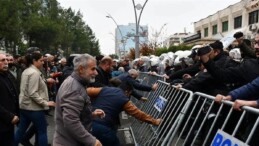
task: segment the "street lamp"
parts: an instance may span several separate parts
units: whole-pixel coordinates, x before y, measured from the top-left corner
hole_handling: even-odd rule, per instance
[[[140,19],[144,8],[148,0],[146,0],[143,6],[140,4],[135,5],[135,1],[133,0],[132,1],[134,9],[135,17],[136,28],[135,41],[135,58],[139,58],[140,57],[140,53],[138,52],[140,52],[139,47],[139,31]],[[137,10],[140,10],[139,17],[137,14]]]
[[[125,55],[125,40],[123,38],[122,32],[114,18],[108,13],[109,14],[105,17],[110,18],[111,18],[116,25],[118,29],[121,36],[121,42],[123,43],[123,47],[124,57]],[[122,56],[121,53],[120,48],[119,46],[119,50],[120,58]],[[116,40],[117,40],[117,39],[116,38]]]

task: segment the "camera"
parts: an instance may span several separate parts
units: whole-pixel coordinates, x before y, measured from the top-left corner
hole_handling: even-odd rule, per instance
[[[200,56],[204,55],[208,53],[212,50],[210,46],[205,46],[200,48],[199,48],[197,52],[197,55]]]

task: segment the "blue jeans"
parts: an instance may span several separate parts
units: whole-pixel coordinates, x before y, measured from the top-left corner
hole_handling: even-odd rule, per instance
[[[22,140],[27,130],[31,123],[32,122],[36,128],[37,130],[38,140],[39,146],[46,146],[48,145],[47,134],[47,122],[45,116],[45,112],[43,111],[36,111],[24,110],[20,110],[20,122],[18,126],[17,130],[15,134],[15,146],[18,146],[19,142]]]
[[[93,121],[92,128],[92,134],[101,142],[103,146],[120,146],[120,143],[118,138],[116,134],[117,132],[118,131],[107,126],[94,122]]]

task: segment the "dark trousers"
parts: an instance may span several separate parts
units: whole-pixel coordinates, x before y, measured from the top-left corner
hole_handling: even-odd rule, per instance
[[[35,111],[21,110],[20,113],[21,113],[20,118],[20,122],[17,130],[15,136],[15,146],[18,146],[18,143],[20,143],[24,137],[26,131],[31,123],[31,121],[36,128],[38,136],[37,135],[38,142],[40,146],[47,146],[47,141],[48,143],[47,136],[47,122],[45,116],[45,112],[43,111]]]
[[[107,126],[94,122],[93,121],[92,128],[92,134],[101,142],[103,146],[120,146],[120,143],[118,138],[116,134],[117,132],[118,131]]]
[[[38,138],[37,129],[35,126],[36,125],[31,124],[29,128],[27,129],[26,133],[23,138],[21,142],[22,145],[25,146],[33,146],[30,142],[30,139],[34,136],[35,136],[35,140],[34,145],[35,146],[39,146],[38,142]],[[49,113],[49,111],[45,111],[45,114],[51,116]],[[50,145],[49,143],[48,145]],[[48,126],[48,123],[47,124]]]
[[[37,146],[38,146],[37,131],[36,127],[32,124],[27,130],[26,133],[23,138],[21,142],[22,145],[25,146],[34,146],[30,143],[30,139],[35,135],[35,141],[34,145]]]
[[[9,128],[11,129],[4,131],[0,131],[0,146],[13,146],[14,144],[14,126],[12,127]]]

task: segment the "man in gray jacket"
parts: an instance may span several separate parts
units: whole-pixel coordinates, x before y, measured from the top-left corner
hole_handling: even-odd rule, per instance
[[[86,92],[86,85],[90,82],[94,82],[95,76],[97,75],[96,66],[96,60],[91,56],[87,54],[85,54],[75,57],[73,61],[74,65],[74,71],[62,84],[58,92],[56,100],[55,119],[55,131],[53,143],[54,146],[100,146],[102,145],[99,140],[96,139],[91,133],[91,128],[92,118],[98,116],[103,117],[104,113],[102,110],[98,109],[93,112],[92,113],[92,109],[90,99]]]

